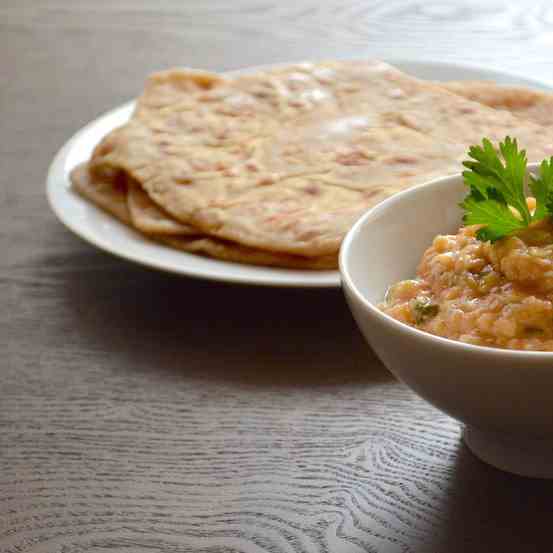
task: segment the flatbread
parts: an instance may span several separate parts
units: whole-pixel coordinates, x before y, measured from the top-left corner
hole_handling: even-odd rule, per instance
[[[74,189],[86,198],[129,226],[133,226],[138,230],[146,234],[197,235],[199,231],[190,226],[179,222],[173,219],[154,203],[138,184],[134,183],[123,173],[115,170],[112,174],[99,175],[89,172],[87,163],[83,163],[74,168],[71,174],[71,179]]]
[[[102,175],[90,173],[86,164],[80,164],[71,173],[71,178],[74,189],[88,200],[116,217],[121,221],[142,234],[147,238],[186,252],[208,256],[225,261],[275,267],[283,267],[307,270],[336,269],[338,265],[337,256],[305,257],[267,252],[210,237],[194,234],[192,227],[185,228],[185,232],[171,219],[161,211],[152,210],[149,201],[144,199],[145,193],[137,190],[136,183],[130,183],[121,175],[115,173]],[[131,216],[132,209],[127,208],[133,204],[127,200],[132,196],[137,201],[139,226],[134,225],[136,218]],[[173,222],[178,232],[173,234],[167,232]],[[157,232],[143,231],[152,228]]]
[[[131,182],[127,194],[127,205],[133,226],[145,234],[158,235],[196,235],[200,232],[192,226],[179,222],[171,217],[152,201],[139,185]]]
[[[520,118],[551,128],[553,124],[553,94],[521,87],[509,86],[502,86],[492,82],[484,81],[453,81],[440,84],[445,88],[454,93],[496,109],[505,110]]]
[[[125,174],[113,173],[111,177],[99,178],[89,173],[87,163],[82,163],[73,169],[70,175],[72,185],[74,190],[87,199],[109,213],[127,225],[131,225],[131,217],[127,205],[127,189]]]
[[[336,255],[316,257],[307,257],[283,254],[260,250],[218,239],[202,236],[191,237],[179,236],[157,236],[155,239],[172,247],[190,253],[201,254],[221,260],[261,266],[282,267],[301,270],[315,270],[336,269],[338,265],[338,260]]]
[[[527,151],[530,160],[540,160],[553,154],[553,139],[542,126],[451,93],[437,85],[412,78],[383,63],[343,61],[293,66],[233,79],[175,70],[159,73],[149,79],[131,122],[109,134],[97,147],[91,161],[92,169],[121,169],[137,181],[153,201],[174,218],[206,234],[261,250],[312,257],[336,255],[345,233],[365,210],[393,193],[439,176],[459,171],[468,147],[486,136],[495,142],[511,134]]]

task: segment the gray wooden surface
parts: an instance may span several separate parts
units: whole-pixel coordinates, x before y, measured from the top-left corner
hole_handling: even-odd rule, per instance
[[[49,211],[44,194],[44,176],[53,154],[72,133],[95,116],[137,94],[148,72],[177,64],[222,70],[263,63],[344,56],[454,60],[514,71],[539,78],[553,79],[553,10],[550,2],[400,0],[280,0],[159,1],[1,0],[0,13],[0,347],[0,552],[274,552],[552,552],[553,483],[508,476],[477,461],[459,441],[459,426],[395,382],[362,342],[339,291],[270,290],[211,284],[148,271],[95,250],[65,230]]]

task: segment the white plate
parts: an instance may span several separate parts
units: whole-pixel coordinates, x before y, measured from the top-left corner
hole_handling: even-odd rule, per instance
[[[238,283],[273,286],[302,287],[338,287],[340,283],[338,271],[309,271],[269,268],[220,261],[182,252],[151,242],[72,192],[68,176],[72,168],[89,158],[94,147],[104,135],[127,121],[132,111],[134,103],[130,102],[97,118],[75,134],[56,155],[50,167],[47,179],[47,192],[50,205],[60,221],[76,234],[97,247],[118,256],[153,268],[193,277]],[[482,68],[436,62],[404,61],[390,61],[397,67],[408,73],[424,79],[445,80],[485,79],[504,84],[512,84],[544,89],[553,89],[553,83],[528,79],[520,76]],[[249,72],[261,69],[257,67],[238,71],[229,74]]]

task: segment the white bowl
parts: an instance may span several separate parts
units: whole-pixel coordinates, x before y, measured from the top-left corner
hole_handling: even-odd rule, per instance
[[[398,194],[378,205],[363,216],[347,234],[340,251],[340,269],[344,293],[354,316],[364,336],[385,365],[395,376],[436,407],[465,424],[464,439],[469,448],[481,459],[501,469],[527,476],[553,478],[553,353],[505,350],[471,345],[431,335],[395,320],[377,308],[389,285],[414,276],[417,265],[423,253],[437,234],[455,233],[461,224],[461,211],[458,205],[467,192],[460,175],[440,179]]]

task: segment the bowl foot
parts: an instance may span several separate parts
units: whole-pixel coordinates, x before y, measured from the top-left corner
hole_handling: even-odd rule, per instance
[[[504,436],[481,431],[471,426],[465,426],[463,433],[464,442],[473,453],[483,461],[501,470],[528,477],[553,479],[553,441],[549,439],[536,439],[522,440],[517,437]]]

